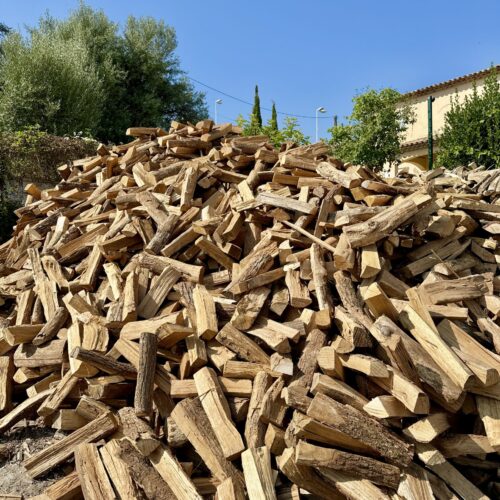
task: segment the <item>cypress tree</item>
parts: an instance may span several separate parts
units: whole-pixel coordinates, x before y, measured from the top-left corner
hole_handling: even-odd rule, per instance
[[[273,131],[277,131],[279,130],[278,125],[277,111],[276,110],[275,103],[273,102],[272,108],[272,112],[270,124],[271,128]]]
[[[254,122],[258,127],[262,127],[262,119],[260,105],[260,98],[258,92],[258,85],[255,86],[254,106],[253,104],[252,117]]]

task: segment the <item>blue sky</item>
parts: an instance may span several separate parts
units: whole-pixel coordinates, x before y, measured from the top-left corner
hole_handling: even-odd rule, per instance
[[[153,0],[88,0],[88,4],[104,10],[111,19],[122,24],[128,15],[159,17],[177,29],[178,53],[183,67],[190,76],[214,88],[247,101],[252,101],[254,85],[259,84],[262,106],[270,108],[273,100],[281,112],[312,116],[318,106],[325,106],[329,118],[320,121],[320,135],[325,136],[333,114],[341,118],[350,113],[353,94],[367,87],[379,89],[388,85],[405,92],[485,68],[500,60],[500,0],[438,0],[430,1],[378,0],[315,0],[255,0],[249,1]],[[22,29],[24,25],[33,25],[47,9],[54,17],[65,17],[70,10],[78,5],[77,0],[38,1],[34,0],[0,0],[0,20],[12,27]],[[222,98],[224,103],[219,107],[219,121],[233,121],[238,114],[249,115],[251,107],[196,84],[197,88],[204,90],[212,113],[215,99]],[[300,119],[300,124],[307,134],[314,136],[315,119]],[[271,113],[263,111],[265,121]]]

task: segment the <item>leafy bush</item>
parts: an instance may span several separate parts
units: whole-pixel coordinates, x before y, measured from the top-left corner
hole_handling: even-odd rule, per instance
[[[45,184],[55,183],[60,179],[56,168],[67,161],[89,156],[95,154],[97,144],[94,140],[76,136],[70,137],[62,137],[54,136],[42,131],[37,127],[30,127],[24,130],[13,132],[0,132],[0,241],[9,238],[16,218],[12,211],[21,205],[23,183],[30,182]]]
[[[500,162],[500,85],[498,81],[496,71],[492,71],[486,78],[483,90],[480,94],[475,84],[471,95],[465,97],[461,104],[457,95],[451,98],[451,107],[445,116],[445,125],[439,140],[439,151],[437,157],[437,163],[448,168],[452,168],[472,162],[491,168],[497,167]]]
[[[353,98],[353,110],[347,125],[341,125],[328,129],[332,136],[330,142],[334,155],[344,161],[366,165],[375,169],[381,168],[385,163],[394,161],[400,151],[400,145],[404,138],[405,132],[410,124],[414,122],[415,118],[414,113],[410,106],[401,103],[401,94],[393,89],[387,88],[380,91],[370,90]]]
[[[68,161],[88,156],[95,154],[97,143],[93,140],[77,136],[67,137],[54,136],[43,131],[38,127],[30,127],[16,132],[0,132],[0,191],[5,193],[6,187],[9,183],[25,181],[47,183],[56,183],[59,179],[57,167]]]

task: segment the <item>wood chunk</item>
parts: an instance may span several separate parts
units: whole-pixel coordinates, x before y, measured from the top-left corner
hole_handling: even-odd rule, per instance
[[[199,284],[194,287],[193,294],[194,307],[196,311],[196,327],[198,336],[204,339],[209,340],[216,336],[218,331],[218,324],[214,299],[204,286]]]
[[[171,266],[167,265],[155,283],[150,289],[139,305],[137,311],[138,316],[147,319],[152,318],[157,312],[170,291],[180,278],[181,274]]]
[[[446,368],[449,375],[462,389],[467,388],[471,383],[474,376],[472,372],[458,357],[453,351],[441,338],[437,332],[432,329],[411,307],[406,306],[400,317],[400,321],[407,327],[422,347],[437,364]]]
[[[124,407],[117,412],[120,419],[120,431],[134,446],[143,456],[148,456],[160,446],[160,442],[148,424],[143,420],[138,417],[131,407]]]
[[[318,329],[313,329],[307,336],[305,345],[297,365],[298,371],[293,378],[291,384],[298,384],[308,388],[311,386],[318,361],[318,354],[321,349],[326,343],[326,337],[325,333]]]
[[[160,446],[149,457],[154,467],[163,479],[169,486],[176,498],[188,500],[197,499],[202,499],[195,486],[180,464],[168,449],[164,446]]]
[[[493,399],[478,395],[475,397],[479,415],[484,425],[487,437],[491,446],[497,451],[500,447],[500,401],[497,399]]]
[[[320,313],[321,312],[325,312],[327,317],[326,326],[330,326],[330,319],[333,313],[333,304],[331,292],[327,280],[327,272],[321,249],[318,244],[313,243],[310,250],[313,279],[315,285],[316,297]]]
[[[78,498],[82,496],[81,486],[79,476],[77,471],[73,471],[73,472],[56,481],[44,490],[43,494],[44,498],[47,498],[51,500],[69,500],[73,498]]]
[[[44,401],[40,406],[37,411],[38,414],[45,417],[50,415],[58,409],[65,399],[76,386],[78,382],[78,378],[74,376],[70,369],[60,380],[54,390]]]
[[[422,291],[432,304],[444,304],[481,297],[491,291],[484,275],[474,275],[463,278],[459,278],[452,280],[440,281],[433,283],[428,283],[421,286]]]
[[[333,500],[340,500],[345,498],[336,488],[333,484],[325,480],[314,468],[297,464],[295,460],[295,448],[287,448],[277,460],[278,466],[282,473],[291,481],[300,487],[321,498],[327,498]]]
[[[239,456],[245,448],[240,435],[231,419],[230,409],[215,372],[211,369],[205,367],[196,372],[194,376],[197,391],[202,405],[220,444],[224,455],[227,459],[231,460]]]
[[[217,341],[235,353],[243,359],[249,361],[263,364],[269,367],[269,356],[253,341],[233,326],[230,324],[226,324],[219,332],[216,337]]]
[[[218,440],[204,411],[199,399],[185,399],[176,405],[172,413],[172,417],[195,449],[211,472],[218,480],[222,481],[229,477],[231,477],[238,481],[242,481],[242,477],[238,470],[225,458]]]
[[[449,415],[445,413],[435,413],[416,422],[403,430],[404,434],[416,441],[423,443],[428,443],[435,439],[439,435],[448,429],[450,425]]]
[[[12,383],[13,368],[12,357],[10,356],[0,356],[0,414],[4,414],[10,410],[12,405],[11,397],[13,384]]]
[[[128,440],[124,439],[117,442],[116,451],[118,458],[124,462],[127,469],[127,474],[129,474],[134,484],[138,486],[141,494],[147,498],[172,500],[176,499],[168,483],[165,482],[160,475],[152,465],[150,461],[139,453]]]
[[[68,317],[68,313],[66,307],[58,307],[55,313],[32,340],[33,345],[38,346],[43,344],[53,339],[57,335],[59,331],[64,325]]]
[[[236,328],[243,330],[249,329],[251,327],[258,316],[270,292],[270,288],[265,286],[252,289],[239,300],[234,313],[231,319],[231,324]]]
[[[100,449],[101,460],[111,481],[115,491],[120,498],[140,499],[142,496],[138,488],[132,478],[129,472],[127,463],[120,457],[120,445],[118,440],[112,439],[103,446]]]
[[[74,453],[76,446],[83,443],[90,443],[99,439],[113,432],[117,427],[116,420],[111,413],[106,413],[57,442],[45,449],[33,455],[22,463],[27,470],[31,477],[35,478],[40,476],[67,459]]]
[[[319,468],[321,475],[336,485],[338,490],[347,497],[359,499],[370,498],[375,498],[383,500],[389,500],[390,497],[382,490],[366,479],[359,479],[344,472],[329,468]]]
[[[324,395],[318,393],[315,396],[307,412],[308,416],[314,418],[320,422],[333,426],[352,437],[361,441],[375,450],[383,456],[390,462],[396,465],[403,467],[407,465],[411,462],[413,455],[411,446],[404,442],[393,434],[388,431],[380,424],[349,405],[343,405]]]
[[[79,476],[82,493],[86,499],[95,500],[106,498],[115,498],[114,492],[101,459],[96,444],[82,443],[75,448],[75,466]]]
[[[441,453],[447,458],[453,458],[466,455],[477,455],[481,456],[488,453],[495,453],[494,449],[490,444],[487,436],[468,434],[456,434],[436,439],[434,443]]]
[[[156,333],[142,332],[140,339],[140,351],[139,364],[134,402],[135,411],[138,416],[145,417],[151,415],[152,411],[154,380],[156,368],[157,342],[158,339]]]
[[[397,205],[395,205],[374,216],[367,221],[344,227],[343,232],[347,236],[349,243],[352,248],[356,248],[365,246],[375,243],[394,231],[398,227],[406,222],[411,217],[417,213],[419,207],[412,199],[408,198]]]
[[[248,449],[249,448],[257,448],[263,445],[264,441],[264,436],[266,429],[265,425],[260,419],[262,410],[262,406],[264,397],[272,383],[272,377],[264,371],[259,371],[254,379],[252,393],[250,400],[245,427],[244,433]]]
[[[387,464],[371,458],[346,452],[340,450],[321,447],[300,441],[295,451],[295,455],[297,464],[315,467],[325,467],[346,472],[350,475],[359,476],[380,485],[395,489],[399,483],[400,469],[395,466]]]
[[[364,246],[361,250],[361,267],[360,278],[371,278],[376,276],[381,270],[381,265],[379,255],[375,243],[370,245]]]
[[[264,498],[272,500],[277,498],[274,486],[273,476],[271,466],[271,458],[270,453],[266,446],[248,449],[241,455],[243,471],[247,488],[248,496],[250,500],[256,500]]]
[[[389,395],[383,395],[374,398],[363,406],[363,410],[370,415],[377,418],[395,418],[410,417],[415,415],[404,406],[395,396]]]

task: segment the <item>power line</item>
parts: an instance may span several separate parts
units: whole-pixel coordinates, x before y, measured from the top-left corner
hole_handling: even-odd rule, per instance
[[[237,97],[231,95],[206,84],[194,78],[187,76],[188,79],[211,90],[234,100],[253,107],[253,103]],[[277,111],[277,114],[299,118],[310,119],[316,119],[316,116],[301,115]],[[318,116],[318,119],[333,119],[334,115],[330,116]],[[266,111],[272,112],[272,108],[260,107]]]

